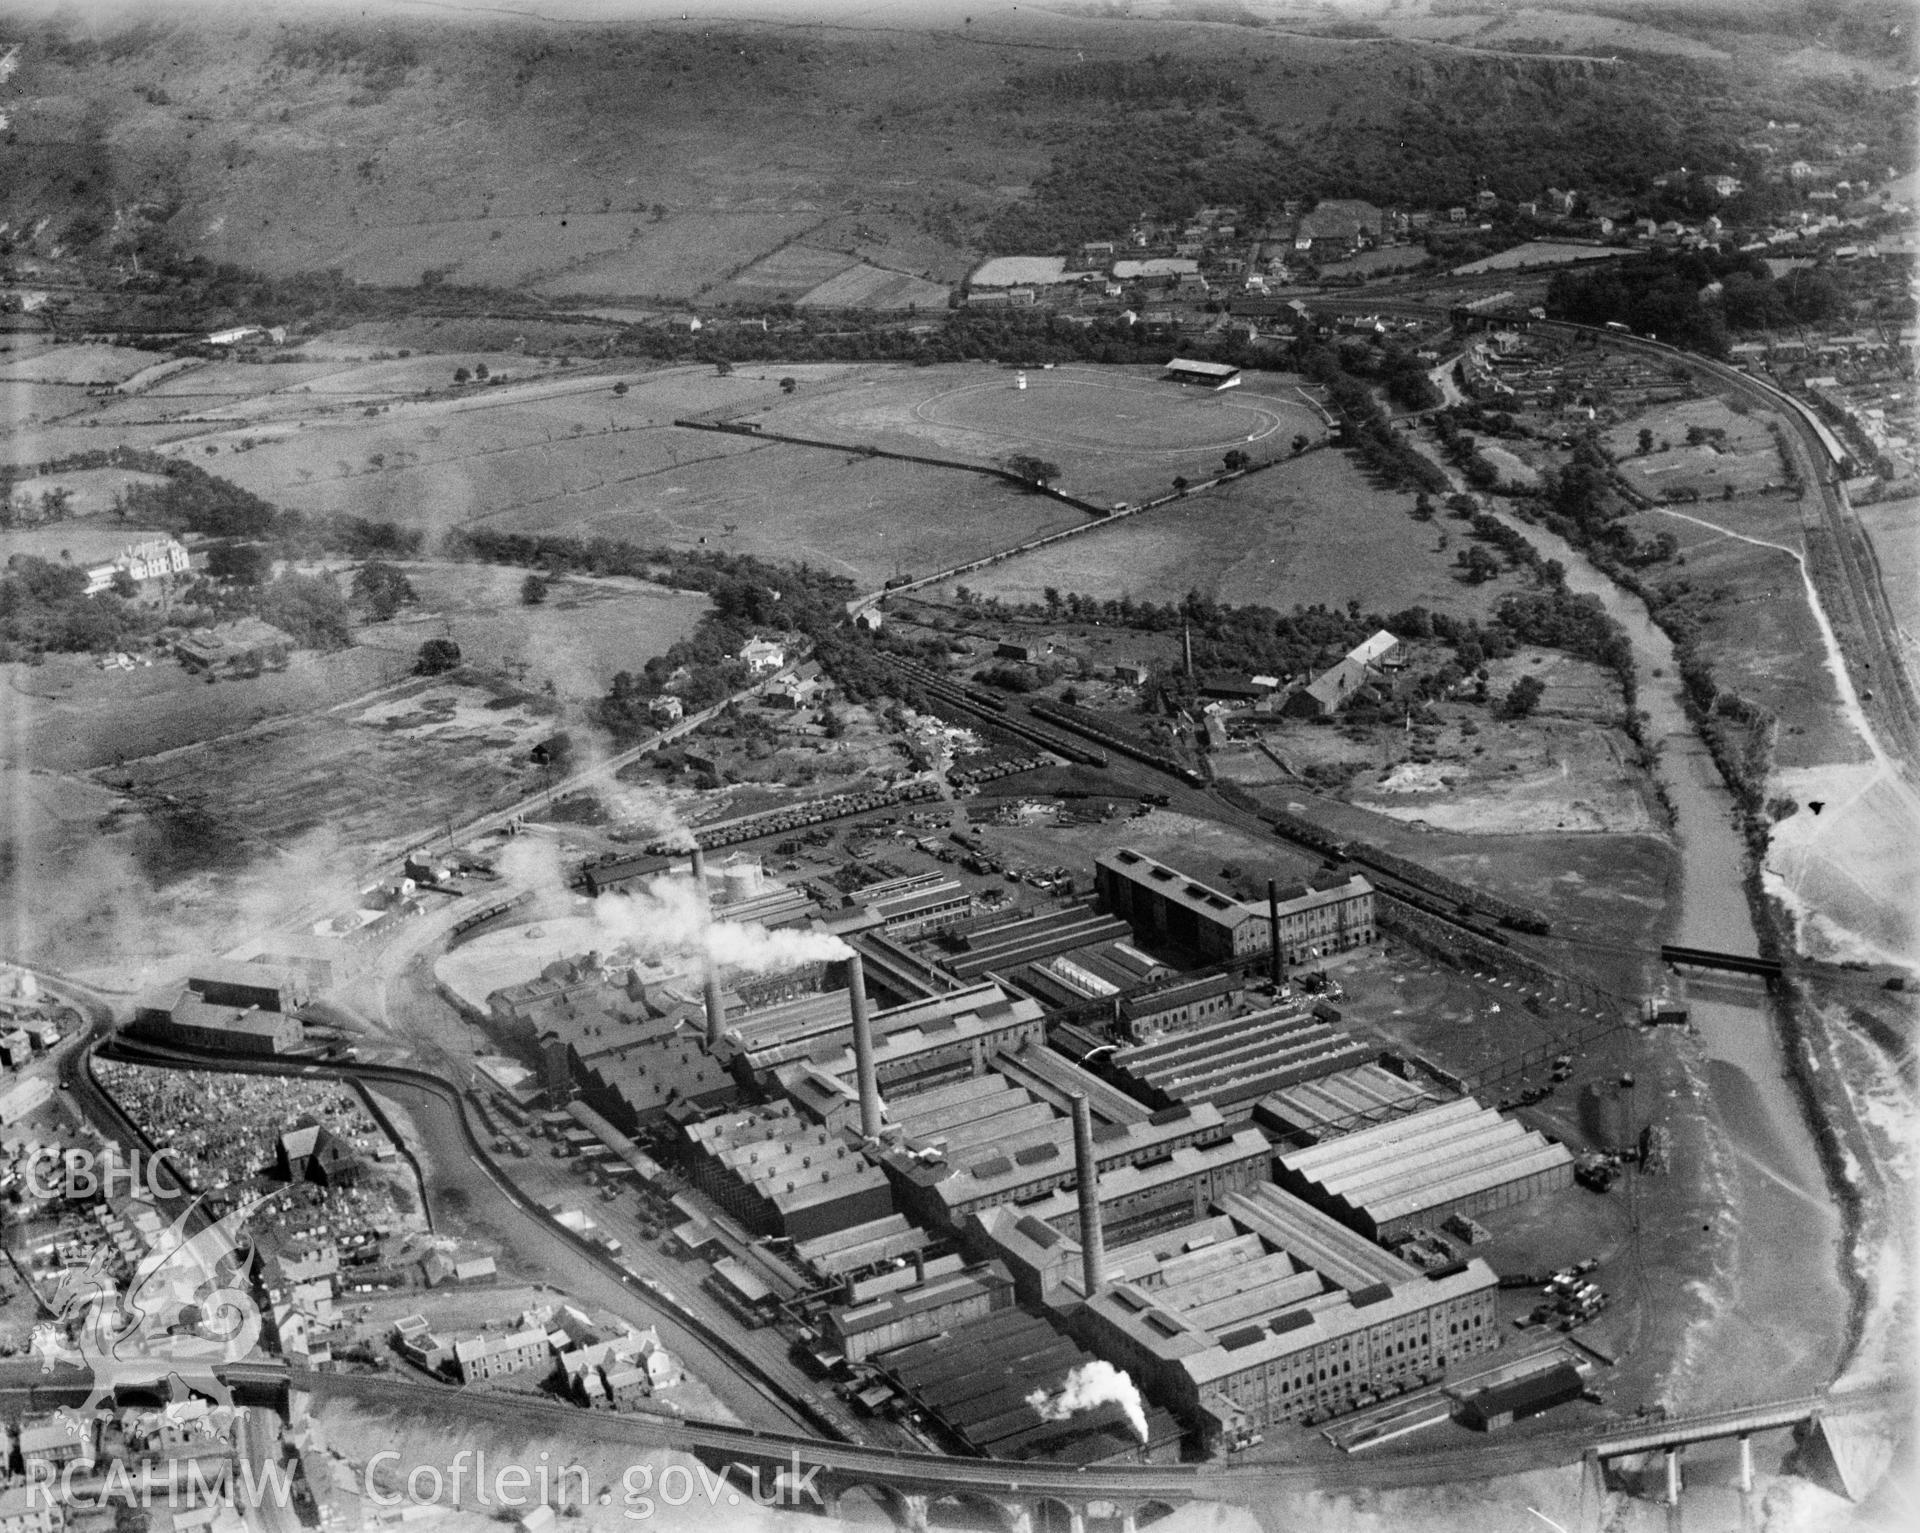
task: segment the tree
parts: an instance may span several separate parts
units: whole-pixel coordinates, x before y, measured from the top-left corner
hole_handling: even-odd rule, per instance
[[[1297,456],[1305,452],[1311,444],[1309,436],[1303,433],[1297,435],[1292,439],[1291,448],[1293,454]]]
[[[478,379],[484,381],[490,376],[490,370],[484,362],[476,363],[473,376]]]
[[[461,653],[458,643],[449,638],[442,637],[427,640],[420,646],[415,667],[416,673],[425,676],[441,674],[454,668],[460,663]]]
[[[402,605],[416,600],[416,594],[405,574],[396,567],[382,560],[368,560],[356,572],[350,588],[354,597],[365,602],[373,621],[383,622],[392,618]]]
[[[1639,454],[1643,456],[1647,455],[1652,451],[1654,436],[1651,429],[1642,427],[1639,431],[1637,439]]]
[[[716,376],[730,376],[734,372],[733,363],[723,358],[715,361]]]
[[[453,374],[453,381],[456,386],[463,385],[469,382],[472,376],[468,369],[463,366],[456,368]]]
[[[1482,545],[1476,543],[1461,551],[1457,556],[1456,563],[1462,570],[1468,583],[1478,585],[1498,576],[1500,568],[1497,558]]]
[[[236,585],[259,585],[271,574],[272,560],[266,548],[260,544],[229,541],[214,545],[208,552],[207,571],[213,578]]]
[[[519,592],[524,605],[533,606],[540,605],[546,600],[550,588],[548,580],[538,573],[529,573],[523,581]]]
[[[790,376],[779,379],[779,387],[784,394],[793,394],[797,389],[797,380]]]
[[[1172,481],[1172,486],[1176,493],[1184,494],[1189,486],[1189,482],[1185,476],[1175,476]]]
[[[1224,456],[1223,465],[1226,471],[1230,473],[1235,472],[1247,465],[1249,461],[1248,454],[1238,449],[1229,449]]]
[[[108,585],[114,594],[124,599],[135,599],[140,591],[137,584],[126,569],[116,569]]]
[[[1509,692],[1502,707],[1502,716],[1515,719],[1528,717],[1535,712],[1545,691],[1544,685],[1536,676],[1525,676],[1520,679]]]
[[[624,380],[616,383],[611,390],[617,396],[624,397],[629,391],[629,386]]]
[[[1017,476],[1035,485],[1046,485],[1060,476],[1061,470],[1057,465],[1032,455],[1021,454],[1010,457],[1007,461],[1007,468]]]

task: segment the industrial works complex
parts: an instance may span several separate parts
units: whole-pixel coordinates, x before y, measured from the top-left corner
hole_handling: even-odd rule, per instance
[[[806,899],[751,897],[766,917],[835,932],[849,956],[769,975],[659,969],[626,955],[582,954],[462,1007],[536,1070],[498,1094],[566,1115],[569,1134],[675,1205],[679,1248],[712,1259],[705,1287],[744,1323],[796,1325],[824,1368],[856,1368],[867,1408],[911,1410],[957,1451],[1087,1462],[1235,1446],[1281,1423],[1314,1420],[1423,1381],[1495,1347],[1495,1272],[1439,1233],[1472,1230],[1471,1215],[1568,1186],[1574,1166],[1567,1148],[1453,1090],[1411,1075],[1321,1000],[1281,981],[1284,969],[1376,941],[1373,889],[1351,872],[1243,902],[1124,848],[1098,859],[1096,905],[951,924],[938,889],[899,888],[822,922]],[[136,1026],[152,1039],[192,1044],[225,1030],[240,1048],[272,1052],[295,999],[279,971],[252,963],[212,970],[142,1004]],[[1144,1412],[1045,1410],[1046,1389],[1095,1358],[1121,1369],[1145,1394]],[[906,906],[930,913],[919,944],[886,917]]]

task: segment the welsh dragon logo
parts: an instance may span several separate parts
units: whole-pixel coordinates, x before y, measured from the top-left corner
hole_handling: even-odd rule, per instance
[[[123,1295],[107,1269],[107,1248],[99,1248],[87,1265],[64,1272],[49,1303],[57,1319],[35,1327],[31,1344],[45,1374],[64,1361],[91,1371],[91,1393],[73,1417],[77,1423],[121,1386],[153,1388],[165,1383],[176,1403],[195,1390],[214,1400],[220,1421],[231,1421],[234,1410],[230,1390],[215,1370],[253,1354],[261,1334],[260,1309],[244,1285],[254,1250],[245,1230],[247,1218],[273,1195],[269,1194],[243,1204],[195,1232],[188,1232],[205,1199],[195,1199],[136,1266]],[[73,1346],[64,1339],[67,1325],[73,1326]]]

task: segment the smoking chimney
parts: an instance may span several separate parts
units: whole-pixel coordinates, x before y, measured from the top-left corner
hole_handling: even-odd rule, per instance
[[[1094,1155],[1091,1110],[1085,1094],[1075,1093],[1071,1102],[1077,1170],[1080,1235],[1082,1250],[1084,1288],[1089,1299],[1104,1285],[1104,1252],[1100,1216],[1097,1170]]]
[[[717,1054],[722,1042],[725,1022],[725,1009],[721,994],[717,969],[710,957],[706,962],[704,984],[707,1019],[707,1046],[710,1054]]]
[[[1277,886],[1276,880],[1268,879],[1267,891],[1269,922],[1270,980],[1277,991],[1282,984],[1284,976],[1281,949]]]
[[[882,1129],[880,1101],[874,1059],[874,1044],[864,980],[864,964],[861,955],[855,951],[846,961],[862,1136],[867,1139],[878,1139]]]
[[[704,898],[706,892],[704,851],[696,839],[691,849],[691,869],[697,892]]]

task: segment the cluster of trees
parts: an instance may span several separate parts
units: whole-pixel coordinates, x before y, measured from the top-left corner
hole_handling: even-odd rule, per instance
[[[1399,111],[1337,110],[1306,127],[1265,111],[1264,82],[1247,90],[1223,71],[1189,64],[1153,72],[1134,66],[1077,66],[1042,72],[1059,83],[1024,98],[1027,113],[1055,110],[1064,143],[1029,198],[990,217],[981,238],[993,251],[1061,250],[1126,230],[1144,210],[1161,219],[1182,220],[1204,205],[1232,205],[1257,224],[1289,199],[1352,197],[1422,207],[1468,202],[1485,187],[1514,204],[1553,184],[1630,198],[1645,193],[1653,178],[1684,164],[1738,164],[1742,114],[1728,102],[1748,87],[1711,64],[1644,54],[1629,68],[1605,69],[1575,59],[1431,58],[1393,68],[1391,84],[1374,84],[1368,96],[1401,102]],[[1755,94],[1746,115],[1756,126],[1780,106]],[[1285,67],[1271,72],[1283,91],[1295,72]],[[1089,103],[1111,103],[1111,109],[1088,121]],[[1388,55],[1372,54],[1352,67],[1369,68]],[[1848,117],[1872,115],[1864,101]]]
[[[91,598],[84,594],[88,582],[85,572],[72,566],[25,555],[13,557],[0,579],[0,659],[13,660],[44,652],[103,652],[126,647],[129,642],[156,627],[156,619],[116,594],[107,593]]]
[[[1582,271],[1573,267],[1556,272],[1549,281],[1546,306],[1554,316],[1594,326],[1616,321],[1641,334],[1710,355],[1725,355],[1728,330],[1766,328],[1789,324],[1819,324],[1839,315],[1844,297],[1831,275],[1815,268],[1797,269],[1774,279],[1758,255],[1712,251],[1662,251],[1638,260]]]
[[[279,507],[189,461],[129,448],[105,454],[111,465],[162,476],[164,483],[132,483],[120,498],[116,511],[125,520],[161,526],[175,533],[194,532],[221,539],[265,544],[280,558],[336,551],[357,558],[403,558],[418,555],[424,540],[421,532],[390,523],[349,516],[313,515]]]
[[[1519,641],[1557,650],[1604,666],[1623,681],[1630,700],[1634,694],[1632,649],[1624,629],[1606,613],[1596,596],[1571,594],[1563,586],[1553,585],[1505,596],[1496,610],[1496,623]]]
[[[1296,348],[1299,369],[1327,390],[1329,406],[1340,422],[1340,443],[1351,451],[1366,469],[1384,484],[1444,494],[1451,486],[1445,474],[1410,443],[1399,436],[1366,382],[1345,369],[1340,352],[1322,345],[1304,343]]]

